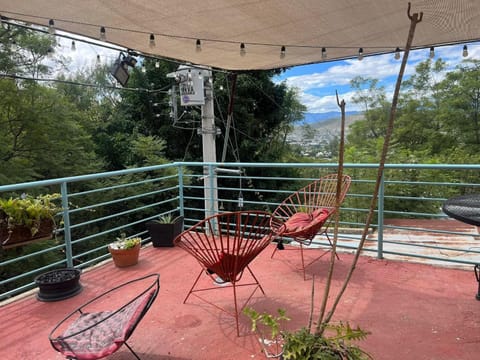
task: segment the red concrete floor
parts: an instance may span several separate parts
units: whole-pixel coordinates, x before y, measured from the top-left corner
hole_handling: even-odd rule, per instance
[[[48,334],[54,325],[77,306],[110,287],[148,273],[160,272],[160,293],[152,307],[131,337],[129,343],[144,360],[175,360],[196,359],[200,360],[263,359],[256,336],[249,332],[249,320],[242,315],[240,322],[241,337],[236,336],[234,318],[194,298],[183,304],[183,300],[200,268],[192,257],[179,248],[147,248],[142,249],[139,265],[121,269],[108,262],[82,274],[83,291],[75,297],[61,301],[46,303],[36,300],[34,292],[26,297],[0,307],[0,360],[35,359],[50,360],[63,358],[48,344]],[[475,299],[478,285],[471,270],[448,269],[434,266],[361,257],[351,283],[340,303],[334,319],[348,322],[371,332],[367,339],[358,343],[376,359],[386,360],[395,359],[476,360],[480,358],[480,302]],[[285,308],[292,319],[287,325],[292,329],[302,326],[307,320],[312,281],[304,281],[301,272],[296,269],[301,258],[293,251],[282,251],[270,260],[272,244],[250,265],[265,289],[266,297],[257,292],[249,305],[260,311],[267,310],[274,312],[278,308]],[[316,274],[315,281],[316,290],[315,303],[319,305],[324,286],[329,254],[308,269],[308,275]],[[341,260],[337,262],[332,289],[336,293],[353,258],[351,254],[340,254]],[[214,291],[212,295],[219,304],[232,307],[232,290],[226,288]],[[109,359],[135,359],[125,346]]]

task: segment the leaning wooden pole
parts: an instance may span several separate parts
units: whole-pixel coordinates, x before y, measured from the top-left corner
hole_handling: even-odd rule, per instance
[[[380,185],[383,174],[391,137],[393,131],[396,112],[401,85],[409,54],[413,41],[416,25],[422,21],[423,16],[423,12],[410,14],[411,6],[409,2],[407,14],[410,20],[410,27],[404,53],[393,96],[389,120],[382,151],[374,190],[369,211],[361,239],[356,250],[353,262],[338,294],[334,301],[330,310],[323,321],[324,324],[329,323],[339,303],[342,296],[346,289],[358,262],[359,257],[365,243],[369,228],[372,221],[377,202]],[[323,333],[324,327],[321,330]]]
[[[338,228],[339,224],[340,214],[339,207],[340,209],[340,195],[342,191],[343,183],[344,156],[345,138],[345,100],[339,101],[338,92],[336,92],[337,105],[341,108],[341,123],[340,142],[338,160],[336,196],[336,209],[335,218],[334,235],[330,257],[329,270],[327,276],[325,287],[315,333],[315,334],[322,333],[323,318],[325,314],[326,307],[330,291],[331,285],[337,253]],[[311,329],[311,322],[308,328]]]

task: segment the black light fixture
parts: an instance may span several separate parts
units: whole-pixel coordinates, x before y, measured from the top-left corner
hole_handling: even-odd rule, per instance
[[[121,53],[111,69],[110,72],[115,79],[124,87],[127,84],[129,77],[128,67],[135,67],[137,61],[130,53],[126,56]]]

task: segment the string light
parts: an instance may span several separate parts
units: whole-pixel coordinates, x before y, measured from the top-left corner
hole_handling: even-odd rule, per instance
[[[433,59],[435,57],[435,53],[433,45],[431,48],[430,46],[429,57],[431,59]]]
[[[160,63],[157,59],[155,63],[155,68],[158,68],[156,69],[160,68]]]
[[[150,48],[154,48],[156,45],[155,39],[155,35],[153,33],[151,34],[150,35],[149,40],[149,44]]]
[[[54,33],[55,35],[55,24],[53,19],[50,19],[49,21],[48,32],[53,35]]]
[[[359,48],[358,55],[358,60],[361,61],[363,60],[363,48]]]
[[[74,40],[72,40],[71,45],[71,51],[76,51],[76,44]]]
[[[54,54],[54,49],[51,47],[50,46],[47,50],[47,57],[52,58]]]
[[[282,45],[280,53],[280,57],[281,59],[285,58],[286,53],[286,49],[284,45],[283,47]]]
[[[327,57],[327,52],[325,47],[322,47],[321,52],[321,56],[322,60],[325,60]]]
[[[196,41],[196,52],[200,52],[202,50],[201,41],[202,40],[198,39]]]
[[[101,41],[105,41],[106,39],[106,30],[104,26],[103,25],[100,29],[100,34],[99,38]]]
[[[240,54],[242,57],[246,55],[246,50],[245,45],[246,44],[242,43],[240,45]]]
[[[467,45],[464,45],[463,48],[462,55],[463,57],[467,57],[468,55],[468,50]]]
[[[101,63],[101,58],[99,54],[97,54],[96,59],[96,64],[98,67]]]
[[[146,68],[145,63],[142,63],[141,71],[142,73],[146,73]]]
[[[400,58],[400,49],[398,46],[395,50],[395,54],[394,55],[395,60],[399,60]]]

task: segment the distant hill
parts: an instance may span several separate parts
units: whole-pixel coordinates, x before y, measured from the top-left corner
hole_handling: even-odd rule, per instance
[[[309,142],[312,144],[318,144],[328,142],[335,136],[340,135],[341,117],[341,113],[327,113],[330,115],[316,114],[311,115],[323,115],[316,117],[311,117],[317,119],[306,123],[316,130],[315,138]],[[300,143],[305,144],[303,140],[303,130],[304,122],[297,122],[292,133],[288,135],[287,140],[292,143]],[[359,112],[346,113],[345,132],[348,134],[349,126],[356,121],[363,119],[363,115]]]
[[[304,113],[304,118],[297,123],[299,124],[305,122],[308,124],[316,123],[318,122],[322,122],[331,119],[338,119],[342,116],[340,111],[331,111],[333,112],[319,113]],[[358,115],[362,113],[358,111],[347,111],[346,114],[347,118],[351,115]]]

